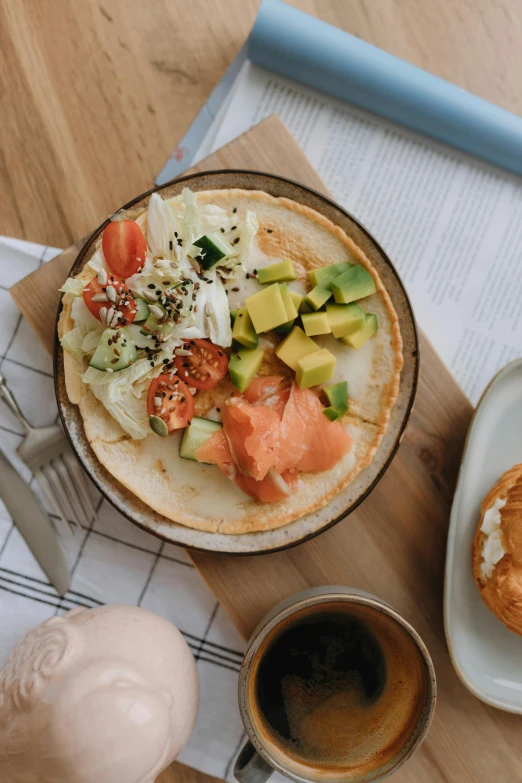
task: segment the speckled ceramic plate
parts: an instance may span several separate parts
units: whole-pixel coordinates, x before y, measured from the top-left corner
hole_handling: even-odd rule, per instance
[[[417,385],[419,360],[417,332],[411,306],[401,280],[386,254],[365,228],[349,214],[328,198],[295,182],[272,175],[250,171],[224,170],[185,176],[156,190],[166,199],[179,194],[184,186],[188,186],[194,191],[237,188],[264,191],[276,197],[286,197],[314,209],[342,228],[366,254],[378,272],[389,293],[399,318],[403,343],[404,363],[397,402],[392,410],[388,429],[370,466],[359,474],[354,481],[325,507],[278,529],[241,535],[227,535],[200,531],[174,523],[155,512],[124,487],[99,463],[86,438],[79,409],[70,403],[65,390],[62,349],[56,337],[55,344],[55,383],[58,406],[65,431],[84,468],[104,496],[130,521],[164,540],[196,550],[241,554],[260,554],[290,547],[318,534],[344,518],[366,498],[387,469],[398,447],[412,408]],[[77,275],[94,252],[94,245],[108,221],[94,232],[79,254],[70,274]],[[125,205],[126,209],[146,209],[152,190]]]

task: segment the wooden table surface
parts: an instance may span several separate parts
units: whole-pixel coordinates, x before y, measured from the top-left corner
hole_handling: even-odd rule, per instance
[[[115,209],[140,192],[146,190],[245,39],[253,23],[260,0],[0,0],[0,233],[64,248],[87,233]],[[522,0],[293,0],[292,4],[522,115],[520,76],[522,72]]]
[[[255,16],[259,0],[47,0],[0,0],[0,233],[64,248],[87,233],[123,202],[147,189],[213,87],[246,38]],[[522,115],[522,95],[519,84],[522,67],[522,0],[294,0],[294,5]],[[202,783],[211,779],[178,764],[161,777],[162,783]]]

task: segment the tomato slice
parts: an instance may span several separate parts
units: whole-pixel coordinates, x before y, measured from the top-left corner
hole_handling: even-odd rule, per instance
[[[190,351],[192,355],[182,356],[176,356],[175,363],[180,377],[192,386],[200,390],[206,390],[214,388],[226,374],[228,370],[228,360],[224,351],[207,340],[201,339],[185,341],[185,348]]]
[[[147,398],[147,406],[148,414],[160,417],[166,423],[169,432],[187,426],[194,416],[194,403],[193,398],[186,384],[175,375],[164,373],[153,379],[149,387]]]
[[[102,248],[106,261],[112,272],[124,279],[128,278],[137,272],[140,267],[145,263],[147,247],[145,238],[138,224],[132,220],[113,220],[104,229],[102,237]]]
[[[133,321],[137,310],[136,301],[125,283],[114,275],[109,274],[106,285],[99,284],[97,276],[85,286],[83,293],[83,299],[89,310],[95,317],[103,323],[113,328],[126,326]],[[114,290],[115,302],[113,302],[107,292],[108,288]],[[111,307],[115,311],[109,324],[106,317],[110,314]],[[117,318],[118,313],[122,316]]]

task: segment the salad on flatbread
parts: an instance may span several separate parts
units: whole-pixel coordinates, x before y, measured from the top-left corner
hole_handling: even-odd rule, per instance
[[[86,436],[99,461],[124,486],[166,519],[201,530],[233,534],[277,528],[324,506],[370,464],[384,434],[397,397],[402,363],[402,343],[397,313],[379,275],[361,249],[342,230],[319,212],[292,200],[257,191],[234,189],[193,192],[186,187],[179,196],[165,199],[155,191],[140,214],[115,213],[88,255],[80,272],[65,282],[58,331],[64,354],[64,373],[68,397],[80,410]]]

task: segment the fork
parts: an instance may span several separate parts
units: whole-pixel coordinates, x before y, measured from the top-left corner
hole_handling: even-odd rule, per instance
[[[22,425],[26,433],[24,439],[17,449],[18,454],[31,470],[39,484],[48,502],[65,527],[73,533],[71,521],[75,521],[80,527],[88,526],[94,518],[96,513],[88,494],[84,476],[80,466],[63,432],[58,424],[35,428],[28,423],[6,383],[4,376],[0,372],[0,396]]]

